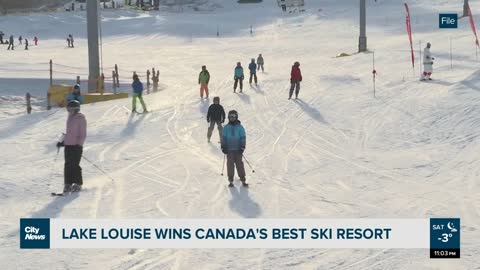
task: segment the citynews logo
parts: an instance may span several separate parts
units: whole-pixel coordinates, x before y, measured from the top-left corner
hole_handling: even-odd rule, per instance
[[[42,219],[35,218],[31,219],[20,219],[20,249],[50,249],[50,223],[49,219]]]

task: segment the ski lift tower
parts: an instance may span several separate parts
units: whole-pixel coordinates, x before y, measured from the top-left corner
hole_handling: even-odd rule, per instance
[[[96,92],[97,86],[97,81],[100,75],[99,68],[99,24],[98,7],[99,3],[98,0],[87,0],[87,23],[88,45],[89,64],[88,91],[89,93]]]
[[[366,1],[364,0],[360,0],[360,27],[359,46],[359,52],[363,52],[367,51],[367,46],[366,27]]]
[[[300,8],[300,10],[303,10],[303,8],[305,5],[305,1],[303,0],[277,0],[278,5],[282,8],[282,11],[287,12],[287,9],[294,8]]]

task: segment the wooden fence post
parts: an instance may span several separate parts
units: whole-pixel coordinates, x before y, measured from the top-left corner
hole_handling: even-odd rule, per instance
[[[53,84],[53,61],[50,59],[49,63],[50,67],[49,69],[50,73],[50,86],[54,85]]]
[[[27,112],[29,114],[31,114],[32,109],[31,104],[31,97],[30,93],[27,92],[26,95]]]
[[[113,88],[114,94],[116,94],[117,87],[116,84],[115,79],[116,81],[115,77],[116,77],[115,71],[112,71]]]

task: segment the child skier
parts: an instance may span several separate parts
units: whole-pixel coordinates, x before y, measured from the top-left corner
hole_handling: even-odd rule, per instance
[[[227,172],[229,184],[229,187],[233,187],[234,173],[235,166],[236,167],[238,176],[239,176],[243,186],[248,187],[248,184],[246,183],[245,172],[243,161],[243,153],[245,149],[246,145],[246,135],[245,130],[238,119],[238,113],[234,110],[228,112],[228,117],[229,122],[223,129],[222,135],[221,146],[222,152],[226,155],[227,161]]]
[[[238,82],[240,85],[240,93],[242,93],[243,88],[244,72],[240,62],[237,62],[237,65],[234,70],[234,94],[236,91]]]
[[[84,100],[82,95],[81,94],[80,85],[78,84],[76,84],[73,89],[72,93],[71,94],[67,96],[67,102],[69,102],[73,100],[75,100],[79,101],[80,104],[83,104],[83,100]]]
[[[199,75],[198,82],[200,85],[200,96],[202,99],[205,92],[207,98],[209,97],[209,93],[208,84],[210,79],[210,75],[204,64],[202,67],[202,70]]]
[[[68,116],[65,136],[63,141],[57,143],[57,148],[64,147],[65,164],[64,167],[64,187],[63,191],[64,193],[81,191],[83,182],[82,173],[82,169],[80,166],[83,150],[83,145],[86,138],[86,131],[87,123],[84,115],[80,111],[80,103],[76,100],[71,100],[67,106]]]
[[[257,70],[260,70],[261,69],[263,73],[264,71],[264,59],[262,55],[263,54],[259,54],[258,58],[257,59]]]
[[[433,71],[433,62],[434,58],[432,57],[430,52],[431,44],[429,43],[428,42],[426,46],[424,49],[423,63],[424,67],[424,71],[421,78],[422,81],[427,80],[432,80],[431,77],[430,77]]]
[[[137,97],[139,99],[143,109],[143,112],[146,113],[148,112],[144,101],[142,96],[144,88],[143,89],[143,84],[141,83],[137,74],[136,73],[133,77],[132,90],[133,88],[134,94],[133,92],[132,107],[132,114],[133,112],[137,112],[136,109],[136,101]]]
[[[221,140],[222,136],[223,124],[225,120],[225,113],[224,109],[222,105],[220,105],[220,99],[218,96],[213,98],[213,104],[211,104],[208,110],[207,117],[207,122],[210,123],[207,134],[207,136],[208,141],[209,143],[216,123],[219,133],[219,140]]]
[[[249,79],[249,83],[252,84],[252,78],[254,78],[254,81],[257,86],[257,77],[256,72],[257,66],[253,57],[251,60],[251,63],[249,65],[250,76]]]
[[[296,98],[297,100],[300,89],[300,82],[302,81],[302,77],[300,67],[299,69],[300,64],[297,60],[292,67],[291,72],[291,80],[290,78],[291,85],[288,99],[291,99],[292,96],[295,89],[295,100]]]

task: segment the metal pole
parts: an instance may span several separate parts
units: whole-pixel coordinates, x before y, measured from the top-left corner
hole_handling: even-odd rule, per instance
[[[464,0],[463,13],[463,17],[467,17],[468,15],[468,0]]]
[[[376,96],[376,77],[375,60],[375,52],[373,52],[373,69],[372,73],[373,77],[373,95],[375,99]]]
[[[453,62],[452,47],[452,41],[451,37],[449,37],[450,41],[450,55],[451,69],[453,69]]]
[[[87,22],[88,44],[89,64],[88,93],[96,92],[97,80],[99,77],[99,32],[98,9],[98,0],[87,0]]]
[[[224,174],[225,162],[226,154],[224,154],[223,160],[222,171],[221,176],[225,175]]]
[[[244,160],[245,160],[247,164],[250,168],[251,170],[252,168],[252,173],[255,173],[255,171],[252,167],[249,162],[244,155],[242,155]]]
[[[360,0],[360,28],[359,47],[359,52],[363,52],[367,51],[367,46],[366,27],[366,1],[364,0]]]
[[[423,59],[422,58],[422,51],[421,49],[422,43],[421,39],[419,42],[419,56],[420,54],[419,62],[420,62],[419,66],[421,78],[423,78],[422,63]]]

